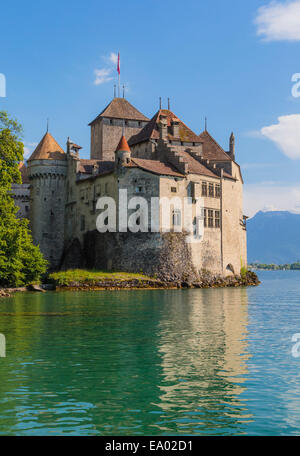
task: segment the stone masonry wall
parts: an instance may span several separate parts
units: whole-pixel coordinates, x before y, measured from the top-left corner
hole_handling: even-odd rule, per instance
[[[123,125],[123,121],[120,119],[115,119],[99,118],[91,127],[91,159],[110,160],[115,160],[114,154],[122,135]],[[127,121],[124,134],[127,140],[132,136],[138,133],[144,125],[145,123],[134,121]]]
[[[182,233],[166,233],[162,234],[156,233],[105,233],[101,234],[97,230],[86,233],[83,252],[85,260],[85,267],[106,270],[114,270],[130,272],[139,272],[168,281],[181,281],[196,280],[197,276],[192,266],[190,248],[185,242],[185,235]]]

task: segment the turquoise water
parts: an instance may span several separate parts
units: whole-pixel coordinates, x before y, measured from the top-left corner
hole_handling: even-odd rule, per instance
[[[7,346],[6,358],[0,358],[0,435],[255,435],[294,435],[300,433],[300,359],[291,355],[293,333],[300,333],[300,271],[261,272],[262,286],[255,288],[196,290],[167,290],[73,293],[18,294],[11,298],[0,301],[0,333],[5,334]]]

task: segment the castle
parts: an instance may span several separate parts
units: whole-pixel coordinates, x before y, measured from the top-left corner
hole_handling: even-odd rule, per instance
[[[26,165],[20,164],[23,184],[14,186],[13,191],[16,204],[20,207],[20,216],[29,218],[34,242],[39,245],[51,269],[82,267],[147,273],[169,279],[183,280],[203,270],[222,275],[239,274],[242,267],[247,265],[246,242],[246,218],[243,214],[243,181],[240,168],[235,159],[235,139],[232,133],[229,142],[229,151],[225,151],[213,138],[206,129],[198,136],[169,109],[160,109],[150,120],[124,98],[113,98],[106,108],[89,124],[91,128],[91,142],[90,159],[80,159],[80,146],[68,140],[65,152],[50,133],[46,133],[28,160]],[[185,232],[178,233],[173,228],[180,223],[181,216],[180,211],[174,209],[170,216],[171,232],[164,232],[160,229],[156,232],[100,232],[95,228],[98,214],[97,201],[101,196],[111,196],[120,206],[119,191],[126,189],[128,197],[143,196],[150,203],[152,197],[190,198],[192,212],[196,198],[202,198],[203,206],[201,217],[203,228],[200,242],[187,244]],[[163,215],[160,211],[158,225]],[[194,220],[197,226],[196,214]]]

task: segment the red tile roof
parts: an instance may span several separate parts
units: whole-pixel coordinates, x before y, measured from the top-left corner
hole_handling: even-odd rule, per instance
[[[65,152],[52,136],[51,134],[47,132],[42,139],[28,160],[28,161],[45,159],[46,160],[66,160],[67,156]]]
[[[97,175],[105,174],[113,171],[114,169],[114,162],[112,161],[104,161],[92,159],[93,160],[85,159],[80,159],[80,162],[78,172],[82,174],[93,174],[93,171],[95,164],[98,168]]]
[[[125,136],[122,136],[118,145],[116,149],[116,153],[118,151],[126,151],[130,152],[130,148],[129,147],[126,139]]]
[[[89,125],[93,124],[96,120],[103,117],[113,118],[142,121],[148,121],[149,119],[141,113],[130,103],[124,98],[114,98],[106,107]]]
[[[23,184],[29,184],[28,171],[28,170],[24,162],[20,162],[18,166],[19,170],[21,174],[22,185]]]
[[[176,177],[183,177],[185,176],[181,173],[174,167],[170,164],[165,162],[163,162],[156,160],[150,160],[144,159],[132,158],[131,161],[126,167],[137,167],[155,174],[164,175],[168,175]]]
[[[161,115],[165,116],[167,117],[168,131],[168,140],[175,140],[185,142],[193,142],[202,143],[202,140],[179,119],[174,113],[169,110],[161,110],[156,113],[148,123],[138,134],[131,137],[129,141],[129,146],[136,144],[146,141],[150,139],[159,139],[159,124]],[[173,137],[171,129],[171,124],[173,120],[179,122],[179,137]]]
[[[184,161],[188,163],[188,172],[191,174],[196,174],[205,175],[211,177],[219,177],[204,165],[199,162],[187,152],[183,151],[178,153],[182,156],[184,160]]]
[[[220,161],[229,161],[231,160],[229,156],[224,150],[206,130],[199,135],[199,137],[203,142],[203,151],[202,155],[204,159]]]

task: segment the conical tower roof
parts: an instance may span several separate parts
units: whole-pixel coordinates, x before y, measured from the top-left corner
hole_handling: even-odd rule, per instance
[[[49,132],[47,132],[42,139],[28,160],[28,161],[37,160],[66,160],[67,158],[66,154],[64,151]]]
[[[116,152],[120,151],[124,151],[131,152],[127,141],[124,135],[123,135],[120,140],[120,141],[116,150]]]

